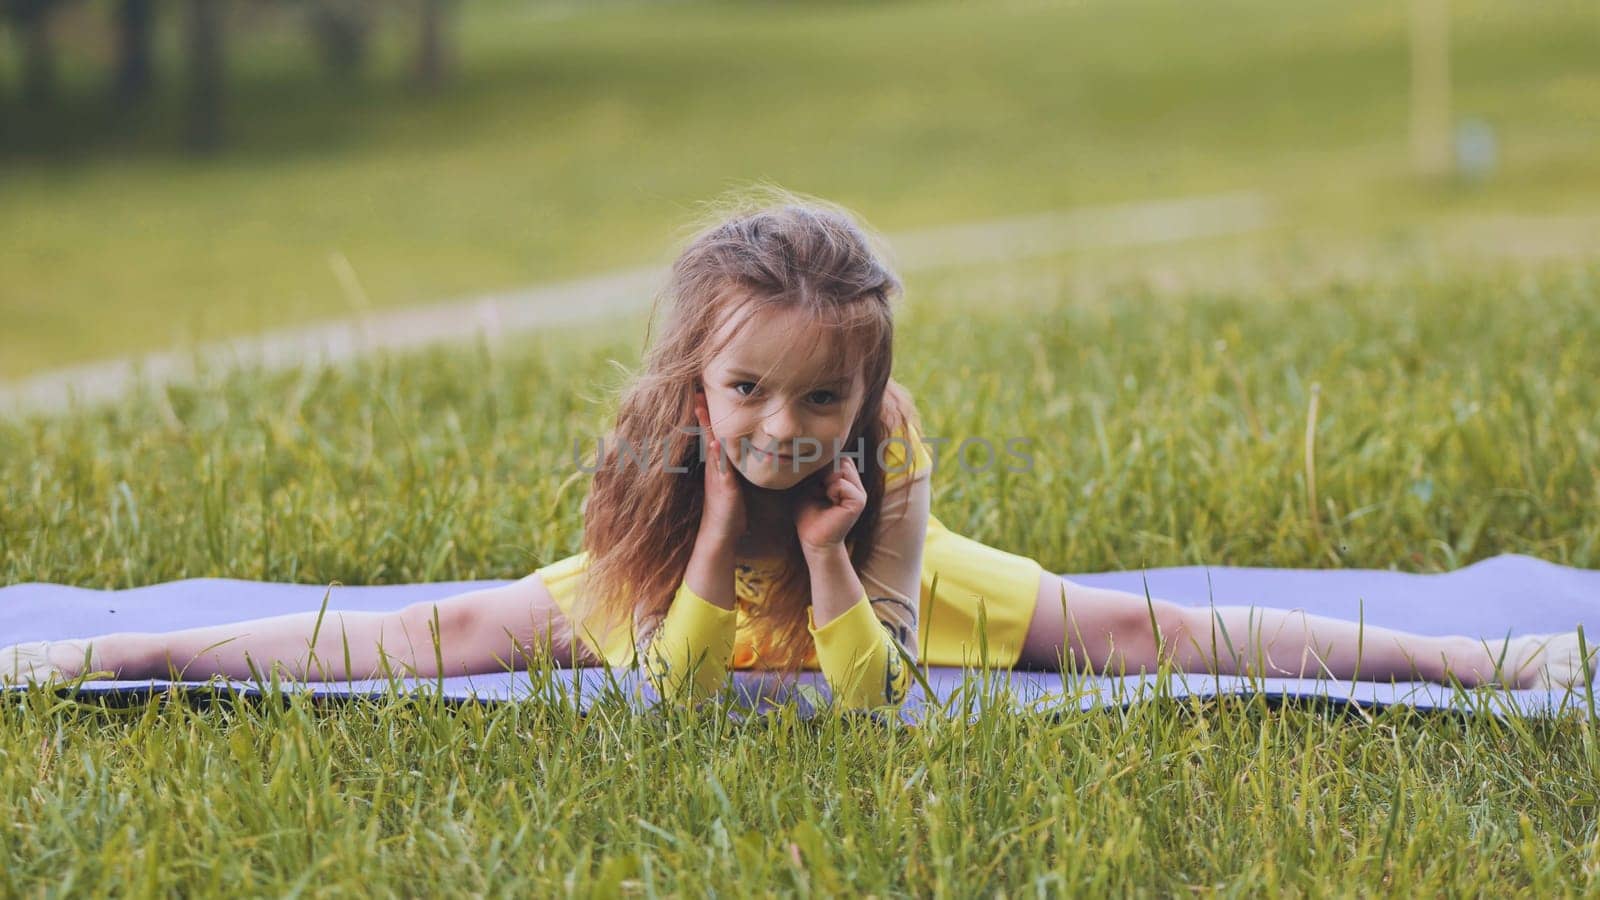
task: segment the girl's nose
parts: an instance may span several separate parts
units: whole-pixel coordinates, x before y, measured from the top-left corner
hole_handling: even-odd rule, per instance
[[[776,443],[781,443],[786,450],[791,442],[804,434],[799,417],[788,404],[781,404],[764,417],[763,428]]]

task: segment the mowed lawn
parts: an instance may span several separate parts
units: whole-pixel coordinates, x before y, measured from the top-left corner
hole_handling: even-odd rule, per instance
[[[1245,698],[1048,716],[993,712],[909,728],[784,712],[746,723],[715,714],[637,713],[609,704],[584,719],[559,702],[451,709],[421,698],[317,707],[301,696],[286,704],[198,707],[171,701],[105,711],[37,692],[0,701],[0,890],[155,893],[191,890],[343,894],[682,894],[1073,895],[1115,893],[1587,894],[1597,889],[1600,746],[1593,717],[1530,721],[1383,711],[1366,718]],[[1445,571],[1505,551],[1600,568],[1600,362],[1586,337],[1600,332],[1600,270],[1595,264],[1417,267],[1293,288],[1272,278],[1230,290],[1075,289],[1070,260],[947,271],[908,298],[898,333],[897,375],[916,395],[931,434],[1032,436],[1036,468],[1028,473],[941,471],[933,508],[954,529],[1069,572],[1194,563]],[[37,580],[115,588],[199,575],[350,584],[519,576],[578,547],[584,486],[571,447],[605,428],[619,361],[638,363],[638,322],[363,362],[343,370],[223,373],[101,411],[0,423],[0,583]],[[1306,464],[1306,432],[1315,390],[1314,467]]]
[[[0,380],[80,361],[629,266],[663,264],[704,200],[762,179],[852,205],[887,232],[1088,205],[1232,190],[1260,190],[1276,210],[1264,271],[1226,274],[1236,248],[1224,242],[1094,261],[1071,256],[916,273],[899,321],[896,369],[935,435],[1031,437],[1032,472],[940,470],[933,509],[949,527],[1067,573],[1191,564],[1450,570],[1505,551],[1600,569],[1600,257],[1544,263],[1432,256],[1415,242],[1430,223],[1481,216],[1588,217],[1600,192],[1600,30],[1590,3],[1451,2],[1455,114],[1485,120],[1500,138],[1498,171],[1482,185],[1417,181],[1407,167],[1407,4],[1230,0],[1201,11],[1179,2],[606,5],[590,12],[504,0],[462,3],[460,78],[440,96],[419,99],[400,84],[400,35],[380,45],[370,77],[343,86],[320,75],[298,36],[261,26],[236,35],[228,150],[207,161],[177,156],[176,71],[139,127],[113,138],[83,124],[95,65],[80,52],[64,59],[72,129],[9,108],[0,150]],[[1600,885],[1600,736],[1592,716],[1532,721],[1381,711],[1364,716],[1243,698],[1058,715],[987,713],[908,728],[786,711],[752,721],[604,704],[585,718],[559,702],[453,708],[422,700],[201,706],[166,700],[108,710],[38,691],[0,699],[0,893],[468,895],[867,894],[885,895],[1594,894]],[[347,585],[515,577],[578,549],[585,480],[572,453],[608,427],[620,362],[638,364],[642,319],[313,369],[215,372],[98,410],[0,420],[0,585],[36,580],[114,589],[202,575]],[[1343,273],[1323,256],[1334,243],[1372,264]]]
[[[664,263],[701,202],[762,179],[847,203],[888,232],[1105,203],[1254,189],[1277,203],[1279,224],[1398,236],[1434,217],[1475,213],[1562,214],[1591,211],[1600,192],[1600,43],[1591,3],[1571,0],[1526,5],[1470,0],[1451,3],[1452,114],[1487,122],[1498,138],[1498,170],[1479,186],[1417,182],[1408,168],[1408,4],[1381,1],[1293,3],[1229,0],[1200,10],[1176,0],[1060,3],[610,4],[587,8],[503,0],[460,3],[460,77],[437,96],[415,96],[402,76],[408,32],[387,30],[366,77],[345,83],[324,75],[293,21],[274,23],[269,6],[239,5],[244,20],[231,36],[227,149],[212,159],[178,154],[182,85],[176,15],[167,18],[160,92],[149,109],[108,126],[98,94],[105,40],[76,33],[105,12],[84,4],[63,36],[63,106],[50,114],[30,113],[0,91],[0,211],[0,380],[58,366],[395,305],[422,303],[623,267]],[[14,70],[17,50],[4,42],[0,64]]]

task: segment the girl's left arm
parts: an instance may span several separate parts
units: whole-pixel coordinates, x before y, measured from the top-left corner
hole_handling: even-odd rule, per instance
[[[868,708],[901,703],[912,680],[901,650],[913,660],[919,658],[916,641],[919,610],[922,554],[930,514],[931,490],[927,469],[892,486],[885,493],[874,552],[858,575],[842,545],[807,558],[813,594],[811,633],[816,643],[818,661],[833,691],[836,702],[848,708]]]

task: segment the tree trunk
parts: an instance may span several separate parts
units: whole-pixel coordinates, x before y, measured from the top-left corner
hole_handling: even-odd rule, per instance
[[[189,57],[189,91],[187,117],[187,143],[191,150],[202,152],[214,151],[221,145],[224,66],[223,53],[223,0],[188,0],[187,38]]]
[[[361,69],[366,59],[372,25],[372,11],[365,2],[338,2],[334,0],[319,0],[312,7],[309,14],[311,32],[326,65],[337,76],[350,77]]]
[[[134,104],[146,98],[153,83],[153,46],[154,0],[122,0],[118,8],[117,20],[118,30],[118,55],[113,93],[117,101],[124,104]]]
[[[448,37],[453,0],[420,0],[421,11],[420,36],[416,69],[417,82],[422,88],[431,90],[440,86],[448,75],[451,65]]]
[[[23,67],[22,71],[21,94],[25,105],[36,108],[46,105],[54,98],[56,91],[56,63],[50,27],[54,4],[51,0],[22,0],[13,7],[14,22],[22,34]]]

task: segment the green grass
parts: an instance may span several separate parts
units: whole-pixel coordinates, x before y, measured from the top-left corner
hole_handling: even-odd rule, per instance
[[[440,98],[413,98],[393,79],[401,47],[385,43],[373,78],[340,87],[321,80],[295,38],[259,29],[239,35],[230,150],[204,163],[175,156],[176,82],[126,132],[97,132],[80,98],[53,122],[0,105],[0,376],[351,312],[327,258],[346,255],[376,308],[661,261],[695,202],[761,177],[849,204],[889,231],[1086,204],[1253,188],[1276,201],[1281,235],[911,274],[896,368],[935,436],[1031,436],[1032,473],[940,471],[933,508],[952,529],[1072,573],[1194,563],[1445,571],[1506,551],[1600,569],[1600,366],[1586,336],[1600,334],[1600,261],[1490,263],[1473,247],[1427,245],[1430,226],[1468,213],[1585,213],[1599,194],[1600,28],[1588,3],[1452,2],[1456,113],[1490,120],[1502,139],[1502,170],[1480,187],[1418,183],[1406,172],[1405,4],[1232,0],[1199,14],[1180,2],[619,6],[561,17],[517,1],[466,4],[462,77]],[[1508,720],[1386,711],[1364,720],[1244,698],[1067,715],[992,714],[904,729],[782,712],[749,724],[684,713],[642,715],[605,702],[586,719],[557,703],[447,709],[426,701],[94,708],[37,691],[0,700],[0,893],[188,893],[463,894],[1190,894],[1592,895],[1600,878],[1600,755],[1594,719]],[[578,548],[583,490],[571,448],[607,427],[614,359],[638,360],[636,320],[310,370],[213,372],[100,409],[0,421],[0,584],[39,580],[113,589],[200,576],[359,584],[517,577]],[[69,57],[68,92],[84,98],[93,67]],[[1304,462],[1312,389],[1318,390],[1314,470]],[[1340,274],[1335,246],[1372,274]]]
[[[181,80],[169,53],[163,93],[146,113],[108,133],[93,99],[100,67],[86,50],[67,54],[65,111],[41,118],[1,104],[0,171],[0,379],[70,363],[350,313],[363,301],[377,307],[426,302],[624,266],[665,262],[676,230],[704,199],[762,178],[848,204],[890,231],[1093,204],[1224,190],[1259,189],[1277,200],[1286,219],[1370,233],[1466,211],[1553,213],[1591,210],[1599,196],[1600,27],[1587,2],[1453,3],[1454,113],[1492,122],[1502,143],[1498,176],[1478,188],[1418,183],[1407,172],[1407,7],[1379,0],[1285,4],[1256,0],[1211,4],[1203,15],[1181,2],[616,5],[564,16],[524,2],[463,3],[460,78],[441,96],[419,99],[405,88],[398,32],[378,50],[372,75],[354,84],[329,84],[297,33],[256,26],[235,34],[229,151],[205,162],[176,154]],[[346,295],[329,261],[340,253],[360,276],[367,301]],[[14,50],[0,44],[0,68],[15,65]]]
[[[105,712],[38,693],[0,703],[0,804],[17,824],[0,831],[5,893],[187,890],[409,894],[425,883],[454,894],[868,892],[883,894],[1065,893],[1578,894],[1595,891],[1600,756],[1594,719],[1502,720],[1386,711],[1365,722],[1245,698],[1059,716],[995,714],[898,730],[855,720],[775,718],[746,725],[703,715],[641,715],[607,703],[585,720],[557,703],[451,710],[422,702],[191,707],[176,703]],[[931,435],[1030,435],[1037,468],[1026,474],[940,472],[934,510],[952,528],[1067,572],[1200,563],[1443,571],[1505,551],[1600,567],[1599,364],[1581,336],[1600,332],[1600,270],[1592,262],[1545,267],[1421,266],[1297,287],[1273,275],[1231,290],[1159,291],[1136,278],[1079,291],[1069,258],[919,277],[901,320],[897,376],[915,392]],[[354,584],[518,576],[577,547],[582,483],[570,447],[605,426],[613,359],[637,361],[637,328],[596,328],[368,361],[339,370],[220,373],[104,410],[0,423],[0,583],[35,580],[117,588],[197,575]],[[1304,454],[1311,386],[1320,385],[1313,511]]]
[[[1593,266],[1473,269],[1439,278],[1410,273],[1280,292],[1270,278],[1252,290],[1164,295],[1133,280],[1090,293],[1070,288],[1071,262],[1044,260],[1028,265],[960,270],[918,280],[902,317],[897,377],[915,393],[931,436],[1032,439],[1034,472],[963,472],[953,466],[935,483],[935,508],[950,527],[1034,556],[1056,570],[1095,571],[1157,564],[1240,563],[1447,570],[1491,552],[1523,552],[1571,565],[1600,568],[1600,523],[1592,514],[1600,456],[1600,364],[1578,336],[1600,331]],[[574,441],[590,448],[609,423],[606,390],[619,382],[610,360],[637,361],[640,320],[529,335],[510,343],[369,358],[343,370],[233,371],[67,417],[0,421],[0,578],[117,587],[209,574],[272,580],[353,583],[511,577],[576,549],[583,484],[573,460]],[[1312,385],[1320,385],[1312,518],[1304,440]]]
[[[1191,708],[1168,701],[1053,719],[999,715],[891,729],[852,719],[798,720],[789,710],[744,724],[703,716],[640,716],[603,705],[588,717],[528,704],[452,710],[423,702],[316,707],[302,695],[287,703],[197,710],[179,702],[126,710],[52,709],[48,694],[0,705],[0,789],[16,819],[2,836],[6,893],[29,894],[50,885],[74,893],[315,893],[406,896],[423,889],[453,895],[764,895],[768,893],[911,895],[1292,893],[1561,895],[1594,890],[1596,751],[1593,724],[1422,716],[1399,708],[1357,725],[1304,708],[1274,709],[1231,698]]]

